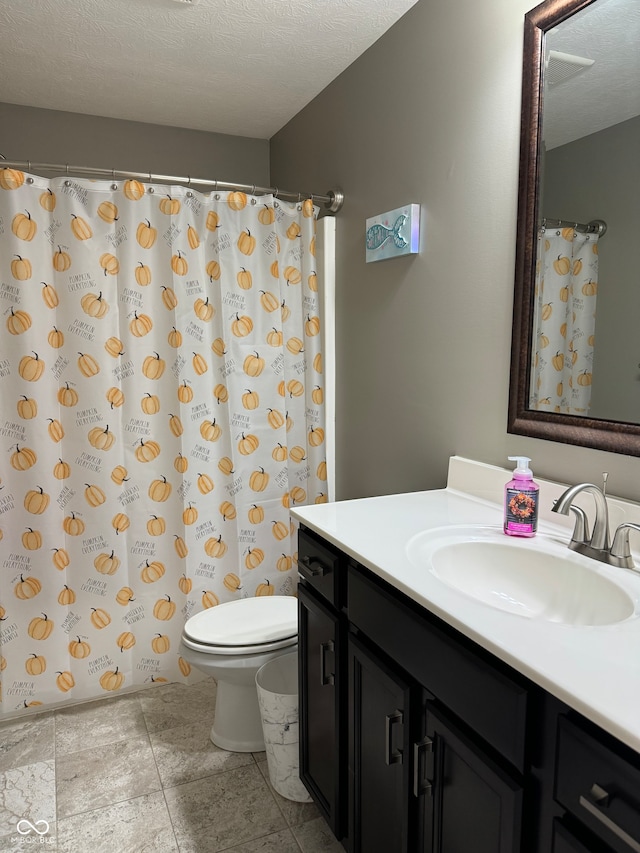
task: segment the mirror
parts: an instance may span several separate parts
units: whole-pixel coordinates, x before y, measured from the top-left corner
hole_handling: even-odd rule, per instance
[[[640,4],[635,0],[547,0],[525,16],[523,80],[517,246],[508,432],[640,456],[640,302],[640,290],[633,253],[640,229],[640,56]]]

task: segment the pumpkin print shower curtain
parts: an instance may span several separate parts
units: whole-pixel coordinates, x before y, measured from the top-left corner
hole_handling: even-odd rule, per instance
[[[590,407],[593,359],[595,340],[596,301],[598,286],[598,235],[581,233],[571,228],[543,228],[539,233],[534,306],[534,339],[529,408],[566,414],[588,416]]]
[[[201,195],[185,187],[43,178],[0,169],[0,300],[3,328],[0,337],[0,656],[3,711],[93,697],[155,681],[187,678],[190,666],[177,653],[183,622],[201,609],[241,597],[296,593],[295,543],[288,507],[325,499],[322,353],[315,258],[315,209],[310,201],[294,205],[238,192]]]

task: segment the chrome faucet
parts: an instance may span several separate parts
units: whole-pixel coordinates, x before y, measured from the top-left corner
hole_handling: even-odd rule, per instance
[[[619,567],[633,569],[635,568],[630,550],[629,533],[631,529],[640,530],[640,525],[629,522],[621,523],[615,533],[612,545],[610,547],[608,508],[604,490],[593,484],[583,483],[567,489],[554,504],[552,511],[568,516],[571,510],[577,517],[569,548],[579,553],[605,563]],[[596,512],[592,534],[590,538],[585,512],[579,507],[572,505],[573,500],[583,491],[594,495]]]

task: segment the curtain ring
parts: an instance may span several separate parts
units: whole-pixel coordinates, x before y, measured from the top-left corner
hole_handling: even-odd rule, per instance
[[[187,186],[190,187],[191,185],[191,179],[190,175],[188,175],[188,179]]]
[[[275,198],[278,198],[278,195],[279,191],[277,187],[276,187],[274,192],[273,194]]]
[[[69,172],[69,166],[67,162],[65,169],[66,169],[66,175],[68,178]]]
[[[30,173],[31,169],[31,161],[29,160],[27,162],[28,166],[28,170]]]
[[[254,195],[255,195],[256,186],[255,183],[252,187],[251,194]]]

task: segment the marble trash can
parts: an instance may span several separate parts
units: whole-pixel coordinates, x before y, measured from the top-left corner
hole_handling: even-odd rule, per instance
[[[296,652],[280,656],[263,665],[256,674],[256,682],[270,781],[276,792],[287,799],[299,802],[310,802],[311,798],[299,778],[299,724],[298,701],[298,656]]]

